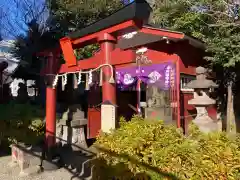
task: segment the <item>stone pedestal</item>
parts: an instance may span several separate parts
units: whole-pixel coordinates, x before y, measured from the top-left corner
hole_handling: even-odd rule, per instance
[[[36,173],[39,173],[41,170],[39,164],[40,166],[40,154],[36,154],[32,151],[31,147],[27,147],[22,144],[15,144],[11,145],[11,153],[12,159],[10,163],[9,164],[10,167],[14,168],[18,167],[20,168],[20,172],[19,176],[24,176]]]
[[[195,123],[199,128],[202,132],[207,132],[216,131],[218,130],[218,126],[217,122],[214,122],[209,116],[207,111],[205,107],[196,107],[197,111],[197,115],[195,119],[194,118],[193,123]]]
[[[102,104],[101,107],[101,129],[104,133],[105,132],[109,133],[111,129],[115,129],[116,127],[116,107],[114,105],[110,104]]]
[[[11,144],[12,156],[12,163],[11,161],[10,166],[15,167],[15,166],[19,166],[20,168],[20,174],[24,174],[24,171],[30,167],[30,160],[28,155],[24,150],[25,147],[23,146],[13,144],[12,146]]]
[[[72,143],[69,140],[68,135],[69,137],[69,130],[70,130],[69,126],[70,122],[69,124],[68,120],[61,120],[60,123],[57,124],[56,142],[59,143],[61,143],[63,146]]]
[[[62,142],[61,140],[62,144],[62,145],[66,145],[71,143],[69,140],[68,135],[69,137],[68,133],[69,135],[70,127],[66,124],[62,126],[62,134],[63,132],[62,137]]]
[[[219,126],[217,122],[214,121],[210,118],[206,109],[207,106],[211,105],[216,103],[216,101],[212,99],[207,95],[205,91],[201,90],[200,92],[199,90],[199,96],[195,91],[194,94],[194,99],[188,101],[189,104],[194,105],[197,111],[197,115],[195,119],[193,121],[199,128],[202,132],[206,132],[207,133],[212,131],[216,131],[220,128],[217,127]]]
[[[84,127],[87,123],[87,120],[83,121],[84,120],[74,120],[71,122],[72,134],[72,149],[76,151],[79,150],[81,150],[81,148],[87,148],[86,138],[85,136]]]

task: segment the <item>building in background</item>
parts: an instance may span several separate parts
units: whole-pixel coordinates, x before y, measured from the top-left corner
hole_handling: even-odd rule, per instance
[[[0,63],[4,62],[4,61],[8,63],[8,67],[4,70],[2,80],[2,84],[7,84],[11,82],[12,80],[11,75],[16,69],[18,65],[19,60],[14,57],[13,57],[12,53],[11,53],[14,47],[14,41],[12,40],[4,40],[0,41]]]
[[[35,91],[33,87],[35,83],[33,80],[27,80],[26,82],[22,79],[14,78],[13,80],[12,75],[14,73],[17,68],[19,64],[19,59],[15,58],[11,52],[13,51],[14,45],[14,40],[4,40],[0,41],[0,63],[5,61],[6,62],[8,63],[8,67],[3,71],[2,78],[1,86],[8,83],[11,90],[11,94],[14,98],[15,97],[18,95],[19,84],[21,83],[26,84],[29,97],[30,96],[35,96]]]

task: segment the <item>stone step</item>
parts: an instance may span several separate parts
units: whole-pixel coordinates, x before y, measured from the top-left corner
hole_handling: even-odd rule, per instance
[[[75,167],[69,166],[71,167],[64,167],[67,168],[73,175],[74,173],[73,179],[75,180],[79,179],[80,180],[91,180],[93,179],[94,167],[90,162],[92,160],[88,160],[84,162],[83,161],[82,165],[78,166],[79,167]]]
[[[94,167],[93,166],[92,161],[94,157],[83,152],[82,151],[74,152],[70,150],[63,150],[58,154],[60,154],[62,162],[63,162],[63,166],[66,168],[75,175],[74,178],[75,180],[79,179],[83,180],[83,179],[87,180],[91,180],[93,175],[93,171]]]

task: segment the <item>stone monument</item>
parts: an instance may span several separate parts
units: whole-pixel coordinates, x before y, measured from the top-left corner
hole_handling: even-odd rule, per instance
[[[193,121],[199,128],[202,132],[208,132],[215,131],[219,130],[219,122],[215,121],[214,121],[210,118],[206,109],[208,107],[215,104],[216,102],[215,100],[209,97],[209,92],[210,88],[216,88],[217,86],[218,85],[211,80],[206,79],[206,69],[202,67],[197,67],[196,70],[196,80],[194,80],[190,81],[187,85],[188,88],[194,89],[194,98],[188,101],[188,104],[193,105],[194,105],[197,111],[197,115],[195,119]]]
[[[61,143],[61,145],[69,145],[71,146],[73,150],[78,150],[82,149],[79,147],[83,147],[86,148],[87,146],[85,136],[84,128],[87,124],[87,120],[84,113],[81,109],[81,105],[76,104],[72,105],[71,105],[69,109],[64,113],[62,118],[57,125],[56,137],[56,141],[57,143]]]
[[[169,102],[170,96],[169,91],[162,90],[162,89],[157,86],[153,85],[149,86],[148,86],[146,90],[146,107],[144,107],[144,110],[145,118],[149,119],[164,120],[164,123],[167,124],[173,124],[171,107],[170,106],[170,100]]]

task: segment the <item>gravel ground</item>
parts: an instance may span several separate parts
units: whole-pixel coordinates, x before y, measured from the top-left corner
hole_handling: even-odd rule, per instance
[[[65,169],[64,168],[54,171],[48,172],[44,172],[36,175],[32,175],[23,177],[19,177],[19,174],[20,170],[17,166],[17,168],[12,168],[8,166],[9,162],[11,162],[11,156],[3,156],[5,157],[0,157],[0,180],[76,180],[76,178],[73,178],[73,174],[69,172]]]

